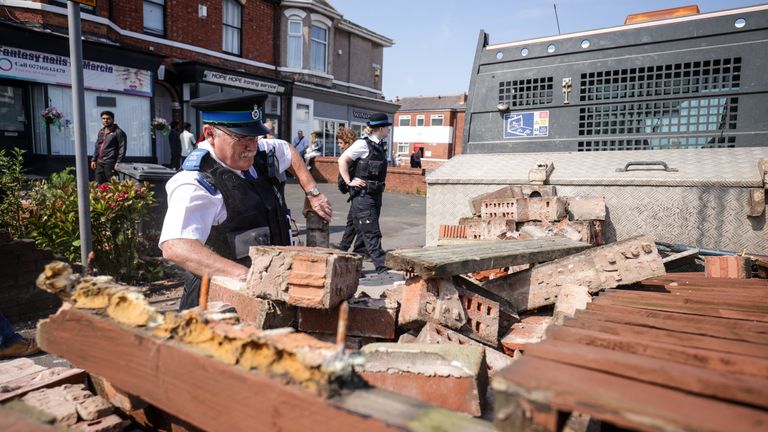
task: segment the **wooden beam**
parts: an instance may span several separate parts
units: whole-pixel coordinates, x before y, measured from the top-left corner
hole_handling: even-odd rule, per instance
[[[389,406],[387,411],[356,411],[353,404],[348,403],[359,391],[351,391],[349,396],[327,399],[260,374],[214,360],[175,341],[161,340],[140,329],[127,327],[92,313],[75,309],[64,309],[38,324],[38,342],[45,351],[61,356],[89,372],[103,377],[116,386],[203,430],[248,431],[261,428],[289,431],[327,431],[350,430],[360,431],[411,430],[411,424],[434,426],[433,422],[458,422],[460,428],[482,431],[490,430],[490,424],[385,392],[365,392],[373,406]]]
[[[644,430],[690,430],[709,431],[732,430],[761,430],[768,424],[768,412],[694,395],[613,375],[532,357],[525,357],[498,373],[492,382],[497,394],[496,412],[507,412],[507,407],[499,404],[500,394],[525,397],[530,403],[530,408],[544,407],[548,410],[577,411],[625,428]],[[551,425],[540,425],[547,430],[552,430]],[[530,413],[529,417],[536,418],[536,413]]]
[[[554,237],[530,240],[495,242],[477,245],[473,244],[458,244],[458,245],[399,250],[388,253],[385,262],[388,267],[417,274],[424,279],[439,277],[448,277],[496,268],[550,261],[579,252],[590,247],[586,244],[563,238]]]

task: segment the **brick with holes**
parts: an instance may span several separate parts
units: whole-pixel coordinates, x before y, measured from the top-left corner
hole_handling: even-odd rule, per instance
[[[475,341],[468,337],[442,326],[432,323],[427,323],[422,329],[415,342],[420,343],[446,344],[469,345],[483,347],[485,350],[488,371],[491,375],[509,365],[513,361],[512,357],[506,355],[492,348]]]
[[[467,317],[467,324],[459,331],[475,339],[479,340],[492,346],[497,346],[499,341],[500,313],[500,308],[499,303],[481,295],[459,287],[459,298],[465,310]]]
[[[498,218],[517,221],[517,222],[534,221],[558,221],[566,218],[566,202],[565,198],[559,197],[542,197],[538,198],[525,198],[495,199],[483,201],[481,208],[481,218],[487,220]]]
[[[426,322],[436,322],[458,330],[467,323],[466,314],[460,300],[457,288],[449,279],[433,279],[425,280],[418,277],[412,277],[407,280],[403,292],[398,319],[399,326],[408,329],[417,329]]]

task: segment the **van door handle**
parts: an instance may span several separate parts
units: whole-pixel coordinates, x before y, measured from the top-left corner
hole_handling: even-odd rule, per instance
[[[659,166],[663,167],[663,170],[667,172],[676,172],[680,171],[676,168],[670,168],[666,162],[662,161],[631,161],[626,164],[624,168],[617,168],[615,172],[627,172],[631,166]]]

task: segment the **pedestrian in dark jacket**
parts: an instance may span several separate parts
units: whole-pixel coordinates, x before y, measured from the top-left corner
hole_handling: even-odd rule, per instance
[[[422,168],[421,163],[421,148],[413,150],[415,151],[411,154],[410,159],[410,164],[411,168]]]
[[[170,148],[171,152],[170,168],[177,170],[181,167],[181,160],[182,146],[180,137],[178,129],[179,129],[179,121],[172,121],[170,126],[169,141]]]
[[[110,111],[104,111],[100,114],[103,127],[98,134],[90,166],[95,170],[95,179],[100,184],[107,182],[111,177],[115,176],[115,172],[125,156],[126,150],[127,140],[125,132],[114,122],[114,113]]]

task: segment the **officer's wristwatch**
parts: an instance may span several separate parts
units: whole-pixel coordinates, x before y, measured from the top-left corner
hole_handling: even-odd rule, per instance
[[[313,187],[308,191],[306,191],[306,195],[309,197],[316,197],[321,194],[317,187]]]

